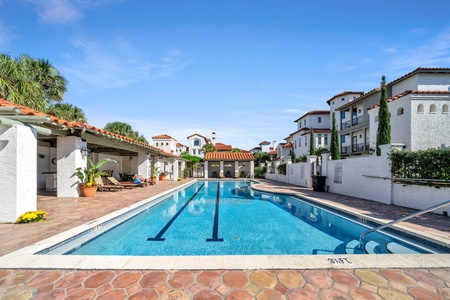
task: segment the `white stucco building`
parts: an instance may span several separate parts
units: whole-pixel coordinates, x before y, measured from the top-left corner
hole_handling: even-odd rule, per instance
[[[204,157],[204,153],[202,149],[204,145],[211,142],[208,138],[202,135],[196,133],[187,137],[188,141],[188,144],[189,154],[203,158]]]

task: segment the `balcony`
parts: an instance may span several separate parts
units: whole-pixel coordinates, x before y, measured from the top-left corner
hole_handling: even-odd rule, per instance
[[[356,144],[350,146],[350,145],[341,147],[341,155],[360,154],[365,152],[369,150],[369,142],[364,143]]]
[[[358,117],[352,118],[352,119],[341,124],[341,130],[342,130],[355,126],[368,123],[368,115],[363,115]]]

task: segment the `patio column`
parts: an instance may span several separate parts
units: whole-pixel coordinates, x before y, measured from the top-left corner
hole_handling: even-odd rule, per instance
[[[173,172],[173,180],[176,181],[177,181],[179,177],[182,177],[180,176],[179,175],[179,161],[176,159],[174,159],[172,168]]]
[[[205,164],[204,177],[204,178],[208,178],[209,177],[208,173],[209,174],[208,168],[209,166],[209,162],[207,161],[206,160],[204,166]]]
[[[76,168],[80,167],[84,169],[87,165],[87,157],[81,154],[81,149],[86,146],[86,142],[79,137],[73,136],[69,136],[65,137],[57,137],[57,197],[77,197],[81,196],[81,192],[78,187],[80,182],[76,174]]]
[[[153,156],[153,164],[155,167],[159,167],[160,168],[160,172],[162,171],[161,169],[162,165],[159,159],[159,156]],[[159,176],[158,177],[157,175],[156,180],[159,181]]]
[[[37,147],[36,130],[26,126],[21,125],[5,126],[0,124],[0,208],[0,223],[14,223],[19,216],[28,211],[35,211],[37,207]]]
[[[222,161],[220,161],[220,167],[219,178],[223,178],[224,176],[224,162]]]
[[[137,157],[138,163],[138,174],[142,174],[140,175],[147,179],[151,176],[150,171],[149,166],[150,168],[150,163],[149,158],[148,160],[149,155],[145,153],[138,153],[138,159]]]
[[[252,161],[254,160],[250,161],[250,175],[251,173],[250,177],[253,178],[254,178],[254,161]]]
[[[238,178],[239,178],[239,161],[235,161],[235,176],[233,177]]]

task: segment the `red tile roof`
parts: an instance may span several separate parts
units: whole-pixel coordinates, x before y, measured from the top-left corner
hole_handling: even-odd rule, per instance
[[[70,122],[36,110],[30,108],[22,105],[16,104],[0,98],[0,107],[15,107],[20,108],[23,115],[34,116],[42,116],[49,117],[51,121],[47,124],[57,126],[64,126],[78,130],[87,130],[91,132],[115,138],[120,140],[124,140],[139,146],[157,151],[165,155],[175,157],[180,157],[167,152],[166,152],[159,148],[140,141],[135,140],[131,138],[127,137],[92,126],[87,123],[79,122]]]
[[[255,158],[252,153],[238,152],[206,152],[204,158],[205,161],[251,161],[255,160]]]
[[[450,95],[450,91],[422,91],[408,90],[404,92],[394,96],[388,99],[387,101],[390,102],[394,101],[403,97],[410,94],[415,95]],[[369,110],[375,108],[379,106],[379,103],[376,104],[371,107],[367,109]]]
[[[407,74],[402,76],[387,84],[387,86],[391,86],[412,76],[419,73],[450,73],[450,68],[428,68],[418,67],[418,68]]]
[[[187,139],[188,139],[194,136],[198,136],[204,139],[206,140],[204,141],[209,141],[209,139],[208,138],[196,133],[194,134],[193,134],[187,137]]]
[[[231,145],[227,145],[222,143],[216,143],[215,146],[216,150],[219,151],[230,151],[232,150],[232,146]]]
[[[157,135],[152,137],[152,139],[173,139],[172,137],[166,134],[160,134],[162,135]]]
[[[368,96],[372,95],[377,92],[381,90],[381,88],[379,87],[376,88],[366,93],[355,99],[354,100],[347,103],[337,108],[336,107],[336,111],[340,111],[340,110],[351,106],[363,99],[367,97]]]
[[[327,103],[330,104],[331,101],[335,98],[350,94],[360,94],[360,96],[364,94],[364,92],[359,91],[355,92],[351,91],[346,91],[341,93],[340,93],[332,97],[328,100],[327,99]]]
[[[294,121],[295,122],[297,122],[301,119],[308,115],[323,114],[330,114],[330,111],[328,110],[316,110],[308,112],[301,117]]]
[[[284,144],[283,144],[280,146],[284,148],[291,147],[292,147],[292,143],[290,142]]]

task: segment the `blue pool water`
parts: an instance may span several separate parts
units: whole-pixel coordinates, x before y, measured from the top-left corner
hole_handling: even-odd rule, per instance
[[[82,242],[74,240],[64,246],[64,254],[81,255],[123,255],[148,256],[171,255],[249,255],[316,254],[345,254],[345,246],[349,241],[358,239],[360,234],[368,229],[366,225],[335,214],[328,210],[314,206],[298,198],[282,195],[259,193],[249,189],[249,181],[199,181],[173,194],[163,201],[146,209],[129,219]],[[386,243],[394,240],[399,244],[406,245],[404,242],[378,232],[367,235],[366,240],[382,241]],[[424,249],[411,247],[417,252],[424,253]]]

